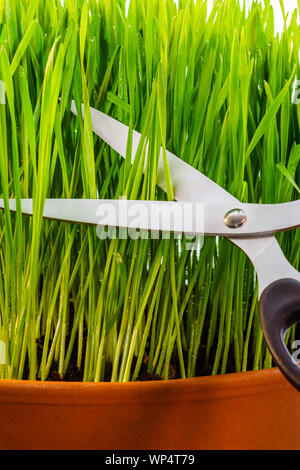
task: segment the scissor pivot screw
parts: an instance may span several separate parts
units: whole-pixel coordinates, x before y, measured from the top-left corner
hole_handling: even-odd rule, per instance
[[[230,228],[238,228],[245,224],[247,217],[245,213],[242,209],[232,209],[225,214],[224,219],[225,224]]]

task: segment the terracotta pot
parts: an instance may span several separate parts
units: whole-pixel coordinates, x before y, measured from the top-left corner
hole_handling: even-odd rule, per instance
[[[286,381],[275,367],[268,370],[180,380],[125,383],[85,383],[22,381],[0,380],[0,449],[61,449],[152,450],[244,449],[300,449],[300,394]]]

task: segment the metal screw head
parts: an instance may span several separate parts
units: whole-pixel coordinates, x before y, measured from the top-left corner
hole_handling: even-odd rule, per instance
[[[246,221],[247,217],[245,213],[242,209],[236,209],[238,208],[230,210],[226,213],[224,217],[224,221],[226,225],[227,226],[231,228],[238,228],[242,226]]]

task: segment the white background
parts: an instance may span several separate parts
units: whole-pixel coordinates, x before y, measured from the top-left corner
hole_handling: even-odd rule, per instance
[[[280,32],[283,30],[283,26],[284,22],[280,5],[279,0],[270,0],[274,10],[274,14],[275,32]],[[285,13],[289,13],[288,23],[291,14],[297,7],[297,0],[283,0],[284,7]],[[208,13],[211,10],[214,0],[207,0],[208,6]],[[253,0],[245,0],[247,9],[251,6]],[[126,13],[128,10],[128,6],[129,0],[127,0]],[[241,5],[243,4],[243,0],[240,0]],[[299,12],[298,13],[298,22],[299,20]],[[179,0],[175,0],[176,4]],[[262,5],[263,4],[263,0],[261,0]]]
[[[279,0],[271,0],[271,5],[273,6],[274,12],[275,32],[281,32],[283,28],[283,23],[284,25],[282,13]],[[283,1],[285,12],[285,13],[289,13],[289,14],[288,23],[289,21],[290,15],[297,7],[297,0],[285,0]],[[208,5],[209,11],[211,10],[213,2],[213,0],[208,0]],[[246,0],[246,7],[248,7],[252,4],[252,0]],[[243,4],[243,0],[240,0],[241,5]],[[298,13],[298,21],[299,19],[299,11]]]

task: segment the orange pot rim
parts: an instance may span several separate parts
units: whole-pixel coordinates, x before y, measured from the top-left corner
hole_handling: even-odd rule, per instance
[[[115,382],[85,382],[41,381],[22,380],[0,379],[0,386],[2,401],[9,403],[24,403],[74,405],[79,404],[93,405],[102,403],[113,404],[129,404],[137,401],[141,404],[154,403],[162,392],[165,402],[180,402],[205,400],[263,393],[276,389],[285,389],[291,386],[276,367],[268,369],[193,378],[150,381],[140,381],[123,383]]]

